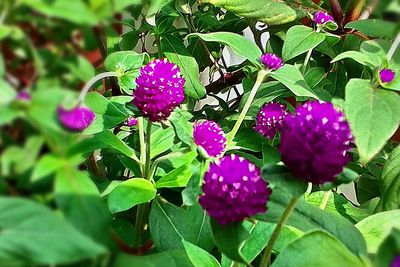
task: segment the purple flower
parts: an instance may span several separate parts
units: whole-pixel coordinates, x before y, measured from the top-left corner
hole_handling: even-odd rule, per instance
[[[201,121],[203,122],[196,121],[194,125],[193,138],[194,136],[194,143],[205,150],[210,157],[217,157],[222,154],[225,149],[226,145],[226,138],[224,133],[219,124],[213,121]]]
[[[283,66],[283,62],[281,58],[280,57],[276,55],[271,53],[266,53],[268,54],[263,54],[260,59],[267,69],[272,70],[276,70],[282,67]]]
[[[125,122],[123,123],[129,127],[132,127],[137,125],[138,123],[138,119],[134,117],[130,116],[129,116]]]
[[[324,25],[329,22],[331,22],[335,23],[335,21],[334,19],[329,13],[321,11],[319,11],[314,14],[314,19],[313,17],[314,22],[318,25]]]
[[[388,83],[392,82],[395,77],[395,72],[389,69],[385,68],[379,72],[379,74],[380,80],[384,83]]]
[[[282,160],[290,169],[294,176],[315,183],[320,184],[334,180],[336,175],[340,174],[347,163],[350,159],[348,152],[352,138],[351,132],[348,124],[345,120],[343,113],[337,111],[331,103],[315,102],[306,103],[296,108],[294,116],[287,116],[285,120],[285,126],[281,131],[281,142],[280,149]]]
[[[286,106],[281,104],[275,103],[265,103],[261,108],[259,112],[256,116],[256,124],[254,129],[262,135],[272,140],[276,136],[277,131],[281,130],[283,126],[284,120],[288,113],[286,110]]]
[[[396,255],[398,256],[395,256],[391,264],[391,267],[400,267],[400,255]]]
[[[17,93],[16,99],[25,101],[29,101],[31,100],[31,96],[28,92],[24,91],[20,91],[19,93],[18,91],[18,95]]]
[[[246,218],[254,215],[258,213],[266,211],[266,204],[272,190],[268,187],[268,183],[261,179],[260,174],[260,169],[244,158],[231,154],[222,158],[211,164],[204,177],[204,182],[202,187],[203,195],[200,195],[199,202],[211,217],[221,224],[226,224],[232,222],[239,222]]]
[[[81,106],[78,106],[74,108],[69,110],[64,108],[60,106],[57,111],[58,111],[58,117],[61,124],[66,128],[72,131],[80,132],[87,128],[93,121],[95,119],[95,115],[89,108]]]
[[[143,115],[153,122],[166,120],[174,109],[184,100],[184,87],[185,81],[180,72],[179,67],[165,59],[156,59],[140,69],[140,75],[136,80],[137,88],[133,94],[133,104],[136,105]]]

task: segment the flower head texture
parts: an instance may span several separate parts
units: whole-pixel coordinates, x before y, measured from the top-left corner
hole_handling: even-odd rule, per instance
[[[136,80],[137,87],[133,94],[133,104],[136,105],[143,115],[153,122],[166,120],[174,109],[184,100],[184,87],[185,81],[180,72],[179,67],[165,59],[156,59],[141,68],[139,77]]]
[[[314,19],[313,17],[314,22],[318,25],[324,25],[329,22],[335,22],[334,18],[328,13],[327,12],[319,11],[314,14]]]
[[[28,92],[24,91],[20,91],[20,93],[19,91],[16,97],[19,100],[27,101],[31,100],[31,96]]]
[[[219,124],[213,121],[196,121],[194,125],[193,138],[194,136],[194,143],[204,149],[210,157],[217,157],[222,154],[225,149],[227,140],[224,133]]]
[[[285,126],[281,132],[281,142],[280,149],[282,160],[290,169],[294,176],[307,181],[318,184],[335,180],[335,176],[341,173],[344,167],[350,159],[348,152],[352,138],[351,132],[349,126],[343,114],[335,109],[331,103],[315,102],[306,103],[296,108],[294,116],[287,116],[285,120]]]
[[[398,255],[393,258],[395,259],[393,259],[390,267],[400,267],[400,255]]]
[[[263,54],[260,59],[267,69],[272,70],[276,70],[282,67],[283,66],[283,62],[281,58],[280,57],[276,55],[271,53],[266,53],[268,54]]]
[[[136,126],[138,123],[138,119],[134,117],[130,116],[129,116],[124,123],[126,126],[131,127]]]
[[[226,224],[232,222],[239,222],[246,218],[262,212],[266,212],[266,204],[272,191],[267,184],[260,176],[260,169],[246,159],[232,154],[224,157],[211,164],[204,177],[204,182],[202,187],[203,195],[200,195],[199,202],[211,217],[221,224]]]
[[[260,110],[256,116],[256,124],[254,129],[262,135],[272,140],[275,136],[278,131],[282,129],[284,120],[288,113],[286,110],[286,106],[281,104],[275,103],[267,103],[262,106]]]
[[[386,69],[382,69],[379,73],[380,80],[384,83],[388,83],[392,82],[395,77],[395,72],[389,69],[385,68]]]
[[[93,121],[95,119],[95,115],[89,108],[81,106],[79,106],[69,110],[64,108],[60,106],[57,111],[58,111],[58,117],[61,124],[66,128],[72,131],[80,132],[87,128]]]

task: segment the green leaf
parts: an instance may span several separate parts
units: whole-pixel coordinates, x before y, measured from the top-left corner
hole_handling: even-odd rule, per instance
[[[145,58],[145,53],[139,54],[133,51],[118,51],[108,55],[104,62],[104,64],[105,68],[109,71],[113,71],[124,72],[136,69],[140,69],[142,65]]]
[[[108,101],[105,97],[100,94],[96,92],[90,92],[85,98],[85,104],[95,113],[96,117],[90,126],[83,131],[82,135],[88,135],[93,134],[104,131],[104,130],[109,129],[117,125],[126,120],[128,114],[126,114],[118,108],[112,102]]]
[[[163,35],[161,39],[161,47],[166,57],[172,62],[179,66],[183,76],[185,79],[185,95],[194,99],[200,99],[204,97],[206,93],[206,89],[202,84],[199,79],[199,68],[196,60],[192,57],[183,43],[182,40],[172,35]]]
[[[271,73],[270,76],[278,81],[284,85],[290,90],[297,96],[311,97],[316,99],[320,99],[317,95],[308,85],[305,81],[300,71],[293,65],[285,64],[284,66],[277,70]]]
[[[173,142],[175,137],[175,133],[173,127],[170,127],[165,129],[159,128],[152,132],[151,141],[151,146],[150,157],[153,158],[169,149],[173,146]]]
[[[180,208],[170,203],[164,201],[160,199],[156,199],[152,204],[149,219],[149,226],[151,235],[155,245],[158,250],[166,250],[182,248],[182,244],[181,240],[187,241],[208,251],[214,246],[212,240],[209,219],[204,210],[197,204],[186,209]]]
[[[64,213],[67,219],[80,231],[91,237],[95,240],[105,243],[108,237],[103,233],[107,232],[110,224],[110,215],[105,204],[102,200],[96,186],[89,176],[87,172],[81,172],[70,166],[65,166],[58,170],[56,174],[55,187],[54,191],[57,204]]]
[[[210,220],[212,232],[215,244],[222,253],[232,260],[238,262],[243,263],[247,263],[243,256],[240,250],[243,243],[249,237],[249,233],[243,225],[242,223],[230,223],[225,225],[221,225],[213,219]]]
[[[376,257],[376,266],[379,267],[384,267],[391,266],[392,263],[395,257],[398,256],[398,252],[400,251],[400,229],[392,229],[391,233],[389,235],[382,243],[378,250]]]
[[[182,166],[173,170],[162,177],[156,182],[156,188],[168,188],[181,187],[185,187],[192,176],[191,165],[190,163]]]
[[[9,104],[11,102],[16,98],[17,94],[15,90],[7,83],[1,79],[0,80],[0,106]]]
[[[260,58],[262,53],[260,50],[253,42],[238,34],[227,32],[216,32],[214,33],[203,34],[199,33],[193,33],[188,35],[187,38],[191,38],[196,37],[200,38],[206,42],[216,42],[227,46],[231,48],[234,53],[242,57],[247,59],[251,62],[256,65],[260,65]]]
[[[310,69],[309,69],[304,76],[304,78],[307,83],[310,87],[311,88],[315,88],[325,77],[325,73],[326,75],[324,68],[319,67],[315,67]]]
[[[64,220],[47,208],[29,200],[15,197],[0,197],[0,261],[3,266],[60,265],[72,263],[87,259],[92,259],[106,253],[105,248],[94,242],[77,231]]]
[[[235,13],[246,18],[247,18],[264,22],[269,25],[279,25],[288,23],[304,17],[306,15],[305,10],[312,12],[318,9],[318,6],[314,4],[311,0],[299,0],[301,1],[290,0],[282,2],[273,0],[267,0],[261,1],[255,0],[251,1],[245,0],[200,0],[199,3],[209,3]]]
[[[367,19],[363,20],[359,20],[350,22],[344,27],[348,29],[353,29],[361,32],[367,35],[375,37],[388,38],[390,38],[389,39],[394,37],[396,33],[396,29],[397,25],[396,24],[391,22],[378,19]]]
[[[382,173],[381,184],[380,193],[381,191],[380,200],[375,211],[383,211],[395,209],[400,209],[400,146],[398,146],[390,153],[389,157],[385,163]]]
[[[195,267],[219,267],[220,265],[218,261],[210,254],[204,250],[196,246],[191,243],[184,240],[182,240],[183,245],[189,258]]]
[[[375,214],[364,219],[355,225],[360,231],[364,237],[366,241],[369,254],[370,253],[375,253],[383,241],[389,234],[392,229],[395,228],[400,229],[400,210],[392,210]]]
[[[323,33],[319,33],[315,32],[312,28],[301,25],[297,25],[292,27],[287,31],[282,53],[283,59],[285,61],[287,61],[306,52],[311,49],[315,48],[317,46],[325,40],[325,36]]]
[[[357,228],[355,228],[353,224],[346,219],[338,215],[326,212],[305,202],[304,199],[300,198],[295,208],[291,214],[286,224],[295,227],[305,232],[316,229],[322,229],[333,235],[349,248],[348,249],[357,255],[366,254],[366,244],[361,234]],[[276,223],[279,219],[292,197],[288,194],[276,188],[272,193],[268,202],[268,209],[266,213],[255,216],[258,219],[269,222]]]
[[[363,65],[368,66],[371,68],[375,68],[376,67],[375,62],[375,60],[368,55],[365,54],[357,51],[345,51],[337,56],[333,59],[332,59],[331,63],[334,63],[341,60],[349,58],[354,60],[359,63]]]
[[[72,61],[66,62],[66,65],[69,70],[75,77],[81,81],[87,82],[88,81],[95,75],[95,69],[91,63],[84,57],[83,56],[79,56],[75,58],[74,57]]]
[[[336,267],[339,265],[342,267],[364,267],[368,266],[359,258],[353,254],[338,240],[331,235],[323,231],[317,230],[307,233],[284,248],[272,264],[272,267],[284,267],[288,266],[305,267],[313,266]]]
[[[287,167],[278,165],[265,165],[262,170],[262,178],[268,182],[272,190],[278,188],[283,191],[286,191],[295,197],[299,197],[306,191],[308,184],[304,181],[293,177],[290,171]]]
[[[172,124],[179,139],[193,149],[197,146],[194,144],[193,135],[193,123],[189,122],[189,121],[193,116],[192,114],[187,111],[186,111],[179,109],[175,109],[173,113],[171,115],[169,119],[169,120]]]
[[[45,155],[39,159],[35,166],[31,177],[31,181],[34,182],[40,180],[40,179],[49,175],[53,173],[63,166],[63,165],[67,163],[62,159],[58,157],[51,154],[46,154],[48,155]]]
[[[111,212],[114,213],[124,211],[129,209],[139,204],[148,202],[152,200],[156,195],[156,190],[151,182],[145,179],[141,178],[133,178],[119,183],[109,195],[108,200],[108,204]]]
[[[188,256],[185,250],[181,249],[182,250],[170,250],[158,253],[148,255],[140,256],[134,256],[123,254],[118,255],[115,261],[112,265],[112,267],[128,267],[126,266],[151,267],[165,266],[172,267],[198,267],[193,265]],[[178,242],[182,243],[181,241]]]
[[[158,13],[164,6],[173,1],[174,0],[154,0],[150,2],[150,5],[147,12],[146,17],[151,17]]]
[[[398,127],[400,122],[400,97],[397,93],[385,90],[371,88],[369,80],[351,79],[346,87],[346,95],[345,112],[351,128],[360,157],[360,162],[365,164],[371,160],[383,147],[388,139],[394,134]]]

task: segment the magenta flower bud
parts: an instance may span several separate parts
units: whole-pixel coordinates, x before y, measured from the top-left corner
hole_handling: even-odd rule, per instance
[[[289,168],[294,176],[307,181],[318,184],[334,181],[336,176],[342,172],[344,167],[350,159],[350,155],[348,153],[352,136],[349,125],[345,119],[343,113],[336,110],[331,103],[315,102],[306,103],[296,108],[294,116],[287,116],[285,120],[285,126],[281,131],[281,142],[280,149],[282,160]]]
[[[74,108],[69,110],[64,108],[60,106],[57,111],[58,111],[58,117],[60,122],[63,126],[69,130],[77,132],[80,132],[87,128],[92,123],[95,118],[95,115],[89,108],[81,106],[78,106]]]
[[[313,17],[314,22],[318,25],[324,25],[328,23],[328,22],[332,22],[335,23],[335,21],[334,19],[329,13],[321,11],[317,11],[314,15],[314,19]]]
[[[400,255],[396,255],[398,256],[395,256],[392,262],[390,267],[400,267]]]
[[[199,203],[207,212],[214,219],[221,224],[226,224],[232,222],[239,222],[258,213],[266,212],[266,204],[272,191],[267,184],[260,176],[260,169],[246,159],[232,154],[226,156],[210,164],[208,171],[205,174],[202,188],[203,194],[199,199]]]
[[[275,103],[265,103],[261,108],[259,112],[256,116],[256,124],[253,129],[255,130],[265,137],[272,140],[275,137],[276,133],[282,129],[284,123],[284,119],[287,115],[286,106],[281,104]]]
[[[213,121],[196,121],[194,125],[193,138],[194,136],[194,143],[206,151],[209,157],[217,157],[221,155],[224,151],[226,147],[226,142],[227,140],[224,133],[219,124]]]
[[[185,81],[181,74],[179,67],[165,59],[156,59],[145,66],[141,68],[139,77],[136,80],[137,87],[133,94],[133,104],[136,105],[141,112],[143,116],[154,122],[165,120],[169,117],[171,113],[184,99],[184,87]]]
[[[380,80],[384,83],[389,83],[393,81],[395,77],[395,72],[389,69],[385,68],[379,72],[379,74]]]
[[[283,66],[283,62],[281,58],[280,57],[276,55],[271,53],[266,53],[268,54],[263,54],[260,59],[267,69],[272,70],[276,70],[282,67]]]
[[[18,95],[17,93],[16,99],[25,101],[29,101],[31,100],[31,96],[28,92],[24,91],[20,91],[19,93],[18,91]]]
[[[131,116],[130,115],[124,123],[126,126],[131,127],[136,126],[138,123],[138,119],[134,117]]]

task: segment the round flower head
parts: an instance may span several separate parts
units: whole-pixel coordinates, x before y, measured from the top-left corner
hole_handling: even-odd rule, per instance
[[[81,106],[76,107],[70,110],[64,108],[60,106],[57,111],[58,111],[58,117],[61,124],[66,128],[72,131],[76,131],[78,132],[82,131],[88,127],[93,121],[95,119],[95,115],[89,108]]]
[[[138,123],[138,119],[131,116],[130,115],[124,123],[126,126],[131,127],[136,126]]]
[[[194,136],[194,143],[200,147],[205,150],[210,157],[217,157],[222,154],[226,146],[226,138],[224,133],[220,126],[216,122],[212,121],[203,121],[201,122],[197,121],[194,125],[193,138]]]
[[[275,103],[267,103],[262,106],[259,112],[256,116],[256,124],[254,129],[262,135],[272,140],[276,136],[277,131],[281,130],[283,126],[284,120],[288,113],[286,110],[286,106],[281,104]]]
[[[166,120],[174,109],[184,100],[184,87],[185,81],[180,72],[179,67],[165,59],[156,59],[145,66],[141,68],[139,77],[136,80],[137,87],[133,94],[133,104],[136,105],[143,115],[153,122]]]
[[[211,164],[204,177],[204,182],[202,187],[203,195],[200,195],[199,202],[211,217],[221,224],[226,224],[232,222],[239,222],[246,218],[262,212],[266,212],[266,204],[271,191],[268,187],[268,183],[261,179],[260,174],[260,169],[246,159],[232,154],[224,157]]]
[[[400,255],[396,255],[398,256],[395,256],[392,262],[390,267],[400,267]]]
[[[281,58],[280,57],[276,55],[271,53],[266,53],[268,54],[263,54],[260,59],[267,69],[272,70],[276,70],[282,67],[283,66],[283,62]]]
[[[334,19],[329,13],[321,11],[319,11],[314,14],[314,19],[313,17],[314,22],[318,25],[324,25],[328,23],[328,22],[332,22],[335,23],[335,21]]]
[[[348,152],[352,137],[349,126],[345,119],[344,115],[336,110],[331,103],[315,102],[306,103],[296,108],[294,116],[287,116],[285,120],[285,126],[281,131],[281,141],[280,150],[283,162],[288,166],[295,177],[319,184],[335,180],[335,176],[341,173],[344,167],[350,159]]]
[[[386,69],[382,69],[379,73],[380,80],[384,83],[388,83],[392,82],[395,77],[395,72],[389,69],[385,68]]]
[[[20,91],[19,93],[18,91],[18,95],[17,93],[16,99],[24,101],[28,101],[31,100],[31,96],[28,92],[24,91]]]

